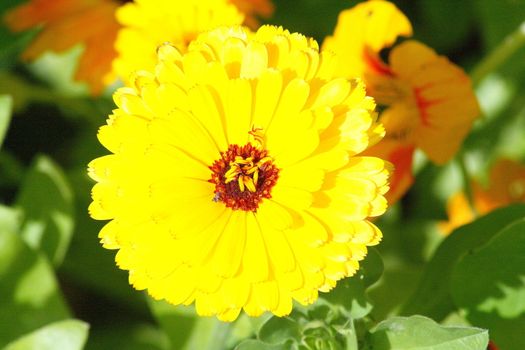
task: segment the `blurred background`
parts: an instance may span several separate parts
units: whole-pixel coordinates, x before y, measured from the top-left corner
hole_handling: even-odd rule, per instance
[[[39,29],[13,34],[2,24],[0,30],[0,95],[9,95],[12,102],[12,116],[0,153],[0,231],[16,227],[29,242],[44,247],[49,259],[45,260],[19,242],[0,242],[0,348],[20,335],[68,315],[91,325],[86,349],[165,349],[191,334],[194,349],[213,349],[213,343],[223,337],[231,349],[239,339],[250,335],[259,320],[240,319],[235,325],[223,324],[211,319],[195,319],[190,308],[173,308],[150,300],[141,292],[134,291],[127,283],[127,273],[114,266],[114,251],[102,249],[97,236],[103,223],[90,219],[87,214],[93,182],[86,175],[87,162],[106,153],[96,138],[97,129],[104,123],[113,106],[110,93],[94,98],[89,95],[86,86],[72,79],[82,46],[78,46],[61,53],[48,52],[32,63],[21,63],[18,57]],[[525,21],[525,0],[395,0],[396,4],[412,22],[416,38],[464,68],[473,78],[483,115],[469,136],[462,151],[468,174],[482,183],[487,180],[488,169],[495,160],[504,157],[522,161],[525,156],[525,45],[489,74],[479,70],[491,52]],[[443,167],[432,165],[420,154],[415,163],[417,174],[416,182],[407,195],[378,222],[384,233],[384,242],[376,248],[383,257],[385,272],[369,294],[375,305],[373,314],[378,320],[397,311],[414,290],[425,263],[445,236],[437,225],[447,219],[446,204],[450,196],[462,188],[464,174],[454,160]],[[339,12],[359,2],[346,0],[274,0],[275,14],[267,22],[312,36],[320,42],[333,31]],[[8,9],[23,2],[18,0],[1,0],[0,17]],[[8,99],[1,97],[0,114],[7,109]],[[165,326],[176,331],[164,333]]]

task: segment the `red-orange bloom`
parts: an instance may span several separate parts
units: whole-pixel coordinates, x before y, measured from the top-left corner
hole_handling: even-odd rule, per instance
[[[376,156],[389,161],[390,162],[395,165],[395,170],[391,179],[389,191],[386,193],[385,197],[390,204],[396,203],[408,190],[412,186],[414,179],[412,172],[413,156],[415,149],[414,145],[404,145],[392,140],[384,140],[370,148],[364,152],[364,155]]]
[[[16,8],[8,13],[5,18],[6,25],[13,31],[17,32],[27,30],[42,24],[42,30],[21,56],[26,60],[33,60],[47,50],[62,52],[80,43],[84,43],[84,51],[80,59],[75,79],[87,82],[93,94],[99,94],[104,88],[104,77],[111,69],[111,63],[116,54],[113,46],[119,26],[114,18],[114,12],[119,5],[118,1],[108,0],[33,0]]]
[[[516,162],[508,159],[501,159],[491,168],[488,184],[487,186],[483,186],[477,182],[472,181],[473,195],[473,202],[474,208],[471,207],[464,193],[457,193],[451,197],[447,205],[447,210],[450,221],[439,224],[441,231],[447,234],[459,226],[469,223],[475,218],[474,211],[481,215],[485,214],[497,208],[519,202],[525,202],[525,165]]]

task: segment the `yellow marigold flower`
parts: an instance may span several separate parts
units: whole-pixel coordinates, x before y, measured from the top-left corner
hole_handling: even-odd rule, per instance
[[[389,164],[378,158],[359,156],[363,151],[382,137],[384,130],[376,121],[375,105],[360,81],[333,77],[335,62],[332,54],[318,51],[317,42],[297,33],[270,26],[263,26],[254,35],[242,28],[223,27],[200,35],[184,53],[167,43],[158,49],[158,61],[154,71],[138,71],[129,86],[119,89],[114,96],[117,108],[99,132],[99,140],[112,154],[96,159],[89,164],[89,174],[97,183],[93,189],[89,215],[98,220],[111,220],[100,232],[101,243],[108,249],[118,249],[116,260],[119,267],[129,271],[129,282],[137,289],[147,289],[151,296],[176,304],[195,304],[199,315],[216,315],[220,320],[233,321],[242,310],[253,317],[268,311],[283,317],[291,312],[293,299],[306,305],[315,302],[319,291],[328,292],[342,278],[353,275],[367,252],[367,247],[381,241],[381,231],[368,220],[385,212]]]
[[[509,205],[513,203],[525,202],[525,165],[509,159],[499,159],[491,169],[488,184],[488,186],[483,186],[474,180],[472,183],[474,208],[471,207],[465,194],[460,192],[452,196],[447,204],[447,211],[449,218],[448,222],[440,223],[439,227],[443,233],[447,234],[451,232],[456,228],[470,222],[475,218],[473,210],[482,215],[486,214],[495,209]]]
[[[360,77],[365,80],[367,91],[385,109],[380,118],[386,129],[385,139],[375,147],[369,150],[367,154],[372,155],[385,156],[385,150],[417,148],[423,150],[430,160],[438,164],[446,163],[454,156],[470,129],[474,120],[480,115],[479,105],[472,89],[470,80],[463,70],[421,43],[414,41],[406,41],[393,47],[390,52],[388,62],[383,62],[379,56],[379,51],[393,45],[398,36],[409,36],[412,32],[410,24],[405,16],[391,3],[380,0],[371,0],[341,13],[333,36],[326,39],[323,48],[335,52],[339,58],[337,74],[346,77]],[[392,183],[408,183],[397,177],[408,178],[406,172],[399,173],[395,171]],[[398,198],[407,190],[409,185],[402,188],[392,188],[391,194]],[[387,157],[398,168],[402,168],[404,164],[397,164],[393,158]],[[394,202],[392,196],[389,201]]]
[[[114,17],[114,12],[119,5],[119,1],[105,0],[33,0],[7,13],[4,19],[8,27],[15,32],[25,31],[42,24],[42,29],[35,39],[23,53],[22,58],[26,60],[34,60],[47,50],[62,52],[80,43],[84,43],[84,51],[80,59],[75,79],[87,82],[93,94],[98,94],[104,89],[104,78],[111,69],[111,63],[116,55],[113,45],[119,26]]]
[[[260,25],[258,18],[268,18],[273,15],[274,10],[274,6],[271,0],[230,0],[240,11],[244,13],[246,17],[244,23],[248,26],[253,29],[257,29]]]
[[[120,7],[116,14],[118,22],[124,27],[119,31],[115,46],[118,52],[118,56],[113,63],[113,73],[124,80],[128,79],[133,71],[138,69],[153,70],[156,62],[155,49],[165,42],[170,42],[183,52],[185,52],[189,43],[200,33],[224,25],[241,25],[244,19],[243,14],[232,4],[227,0],[188,0],[184,1],[162,0],[136,0]]]

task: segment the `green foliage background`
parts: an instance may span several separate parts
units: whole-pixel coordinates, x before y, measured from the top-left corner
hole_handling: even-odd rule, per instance
[[[10,349],[234,349],[409,349],[485,349],[489,336],[504,350],[525,350],[525,204],[504,208],[459,229],[446,239],[437,232],[436,223],[446,219],[445,204],[448,197],[464,185],[464,176],[457,160],[439,168],[418,157],[416,183],[405,198],[378,222],[384,233],[384,242],[371,251],[358,275],[341,283],[334,292],[326,295],[310,308],[296,308],[291,317],[251,319],[243,316],[233,325],[207,318],[197,318],[190,307],[175,307],[152,300],[128,286],[126,272],[116,269],[113,252],[101,248],[97,236],[102,224],[88,218],[87,211],[92,183],[86,176],[86,165],[92,159],[105,153],[94,136],[113,106],[110,95],[95,99],[87,96],[85,86],[72,80],[76,59],[83,48],[77,47],[61,55],[47,54],[32,64],[21,64],[16,58],[34,36],[35,31],[15,35],[0,26],[0,348]],[[525,0],[400,0],[395,2],[412,21],[416,37],[463,67],[472,75],[484,114],[466,141],[460,156],[470,176],[486,180],[487,169],[494,160],[502,156],[525,160],[525,39],[519,39],[515,49],[504,49],[503,40],[525,24]],[[276,13],[270,22],[315,37],[320,41],[333,30],[339,11],[352,6],[359,1],[329,0],[275,0]],[[0,2],[0,14],[21,1],[8,0]]]

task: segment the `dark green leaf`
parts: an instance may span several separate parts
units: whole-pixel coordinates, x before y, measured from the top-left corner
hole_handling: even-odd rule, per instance
[[[13,34],[9,30],[4,27],[0,26],[0,70],[11,68],[18,59],[18,57],[28,44],[32,41],[36,34],[38,30],[33,30],[26,32]]]
[[[406,350],[410,349],[417,350],[486,350],[488,343],[488,331],[482,329],[467,327],[445,327],[440,325],[428,318],[421,316],[413,316],[409,317],[396,317],[383,321],[369,333],[368,341],[371,349],[376,350]]]
[[[484,244],[493,237],[501,228],[518,219],[525,217],[525,205],[520,204],[497,210],[479,219],[472,223],[459,228],[449,235],[439,247],[434,255],[427,265],[417,290],[400,312],[405,315],[416,314],[423,314],[437,320],[441,320],[452,311],[455,307],[451,299],[449,286],[452,271],[462,256],[469,251]]]
[[[500,44],[503,38],[517,28],[523,21],[525,17],[525,2],[522,0],[478,0],[475,9],[477,10],[481,25],[482,31],[482,36],[486,45],[491,48]]]
[[[4,1],[0,2],[0,13],[2,13],[6,10],[14,7],[24,2],[24,0],[2,0]]]
[[[463,257],[454,270],[451,281],[451,292],[454,300],[458,306],[467,311],[467,319],[473,324],[490,329],[492,339],[504,349],[513,350],[521,350],[525,348],[525,339],[522,334],[525,326],[525,220],[520,220],[503,229],[484,246],[470,252]]]
[[[462,0],[462,6],[457,6],[457,0],[422,0],[417,2],[419,11],[418,15],[410,19],[416,28],[415,36],[423,42],[430,46],[442,54],[446,54],[455,48],[455,46],[465,46],[467,37],[473,17],[472,4],[469,0]]]
[[[12,97],[4,95],[0,95],[0,150],[4,139],[10,122],[12,109]]]
[[[31,250],[21,238],[16,234],[7,230],[0,230],[0,323],[1,327],[0,336],[0,347],[28,332],[32,331],[49,323],[71,317],[58,288],[57,282],[47,259]]]
[[[20,338],[6,346],[3,350],[81,350],[87,340],[89,325],[81,321],[72,319],[58,322],[45,326],[35,331]]]
[[[274,0],[276,6],[276,10],[271,22],[277,25],[281,25],[292,31],[297,31],[317,39],[320,45],[325,36],[332,34],[334,28],[340,11],[351,7],[359,1],[353,0],[349,1],[331,0],[323,0],[325,1],[311,0],[294,1],[284,0]]]
[[[266,321],[262,326],[258,334],[258,338],[264,342],[270,344],[281,344],[289,340],[295,340],[299,341],[301,336],[300,325],[294,320],[290,318],[286,317],[273,317]]]
[[[113,323],[109,326],[95,327],[95,325],[91,328],[89,338],[85,350],[113,349],[134,350],[169,350],[169,341],[163,331],[156,327],[146,324],[133,324],[128,321],[117,324]]]
[[[40,156],[35,161],[24,182],[16,201],[17,206],[23,210],[24,216],[24,221],[21,234],[30,246],[45,253],[54,265],[60,265],[67,251],[72,235],[74,222],[73,215],[72,192],[59,167],[50,159],[44,156]]]

